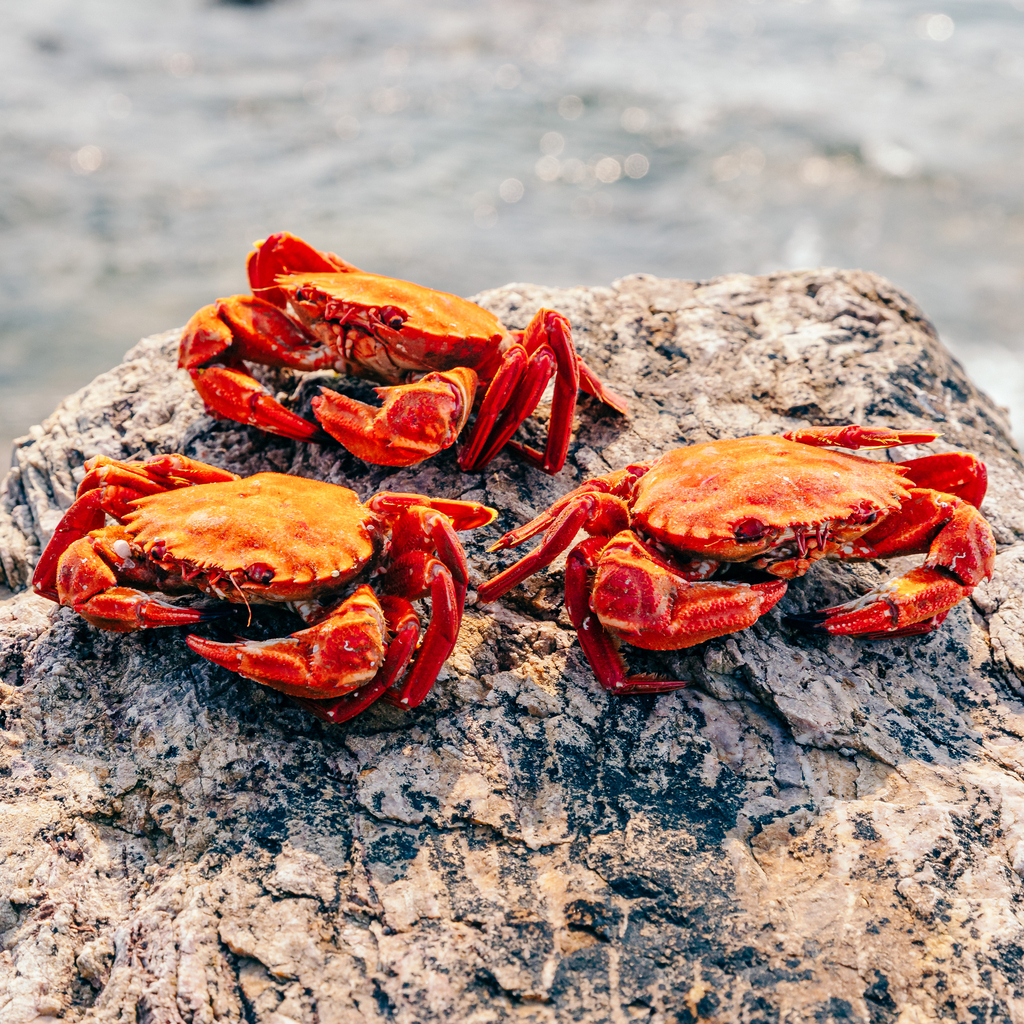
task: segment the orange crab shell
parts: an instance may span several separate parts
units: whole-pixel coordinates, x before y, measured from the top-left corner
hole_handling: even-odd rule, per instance
[[[898,509],[910,495],[903,467],[769,436],[761,436],[709,442],[671,451],[657,461],[637,483],[632,506],[633,518],[652,539],[677,549],[722,560],[747,560],[769,549],[780,532],[797,525],[813,527],[826,522],[862,524],[865,533],[875,515]],[[767,528],[762,538],[740,543],[736,535],[736,525],[753,520]]]
[[[429,289],[406,281],[359,272],[341,274],[313,273],[279,275],[275,282],[286,294],[294,310],[310,331],[316,334],[324,330],[321,318],[342,319],[353,311],[390,310],[403,321],[397,330],[376,325],[376,334],[388,336],[385,369],[378,374],[389,383],[403,379],[402,370],[411,370],[419,374],[426,370],[446,371],[461,367],[473,369],[487,378],[495,370],[497,356],[505,344],[511,342],[511,335],[497,317],[481,307],[458,296]],[[334,341],[333,336],[324,336],[322,341]]]
[[[245,479],[163,492],[133,501],[134,509],[125,518],[127,532],[146,557],[172,571],[183,569],[216,578],[229,576],[233,585],[225,587],[224,598],[240,600],[239,590],[265,600],[285,602],[338,590],[362,571],[373,558],[377,547],[372,530],[373,513],[362,505],[354,492],[341,486],[275,473],[262,473]]]

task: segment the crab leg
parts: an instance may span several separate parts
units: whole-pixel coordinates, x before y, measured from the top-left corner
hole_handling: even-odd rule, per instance
[[[385,514],[399,514],[414,506],[422,506],[441,513],[451,520],[454,530],[459,531],[468,530],[487,525],[497,517],[497,510],[478,503],[451,499],[437,499],[414,493],[400,492],[379,492],[367,502],[367,507],[372,511]]]
[[[928,631],[942,622],[947,612],[992,573],[996,545],[989,525],[973,505],[957,497],[930,489],[917,488],[903,507],[861,538],[872,548],[875,558],[929,552],[924,564],[852,601],[819,611],[789,617],[791,621],[805,630],[872,637],[904,636]]]
[[[382,581],[382,590],[412,600],[429,592],[431,599],[431,618],[415,661],[393,700],[399,706],[416,707],[424,700],[445,661],[454,649],[461,623],[468,580],[468,569],[464,551],[447,516],[431,509],[412,506],[393,525],[392,564]]]
[[[546,524],[547,528],[540,544],[517,562],[478,588],[478,599],[484,603],[492,602],[517,584],[553,561],[569,547],[580,529],[586,529],[588,533],[607,537],[628,526],[629,516],[625,502],[613,495],[598,490],[586,490],[582,487],[555,506],[553,518],[546,513],[513,533],[501,538],[490,550],[500,550],[523,542]]]
[[[465,424],[473,405],[477,384],[477,374],[470,368],[457,368],[450,371],[428,373],[416,383],[376,388],[383,401],[382,407],[371,406],[326,388],[312,402],[314,414],[325,430],[358,458],[374,464],[401,466],[413,465],[454,444]]]
[[[871,428],[858,425],[848,425],[840,427],[809,427],[788,432],[782,435],[788,440],[818,447],[837,447],[856,450],[885,448],[902,445],[930,443],[940,436],[940,432],[926,431],[895,431],[884,428]]]
[[[551,376],[555,375],[555,387],[547,443],[543,453],[525,445],[513,442],[509,445],[526,461],[548,473],[556,473],[564,466],[580,382],[580,372],[568,320],[554,310],[540,309],[524,332],[522,345],[512,346],[504,355],[500,366],[489,386],[471,435],[459,458],[460,467],[465,471],[472,471],[487,463],[509,440],[522,421],[535,410]]]
[[[908,470],[908,476],[916,487],[932,489],[956,496],[979,508],[984,498],[987,487],[987,470],[985,464],[974,455],[964,452],[950,452],[931,455],[919,459],[905,461],[897,464]]]

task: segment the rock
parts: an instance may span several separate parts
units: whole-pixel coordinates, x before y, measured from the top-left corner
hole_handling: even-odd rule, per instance
[[[820,271],[694,283],[633,276],[608,288],[556,290],[518,284],[483,294],[481,301],[517,328],[543,303],[570,315],[582,354],[633,406],[627,421],[585,398],[566,470],[550,479],[502,455],[482,474],[460,475],[450,453],[411,471],[367,468],[340,450],[301,446],[206,417],[186,376],[174,368],[177,331],[147,339],[17,444],[0,514],[0,560],[11,595],[0,604],[3,751],[0,844],[0,1019],[9,1024],[51,1019],[179,1024],[396,1021],[894,1021],[1024,1019],[1024,646],[1024,474],[1003,413],[972,385],[911,301],[866,272]],[[596,686],[562,610],[558,564],[490,607],[469,606],[459,647],[424,706],[407,715],[381,706],[345,726],[325,728],[281,696],[197,659],[172,629],[125,636],[104,633],[20,589],[92,454],[125,458],[175,450],[244,473],[273,468],[351,485],[364,497],[383,487],[482,500],[504,510],[497,525],[465,537],[477,582],[516,555],[487,556],[485,545],[590,475],[709,438],[849,421],[945,431],[932,450],[971,449],[987,460],[992,482],[985,508],[1001,545],[996,574],[927,638],[871,642],[800,635],[781,617],[865,591],[894,567],[817,565],[755,628],[680,653],[629,652],[634,668],[693,680],[690,688],[657,698],[612,698]],[[281,373],[266,377],[307,409],[316,384]]]

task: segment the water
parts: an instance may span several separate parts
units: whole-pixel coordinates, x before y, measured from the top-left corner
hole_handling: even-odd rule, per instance
[[[253,240],[287,229],[364,267],[463,294],[511,281],[597,285],[636,271],[688,278],[824,264],[870,268],[890,278],[916,298],[976,379],[1012,411],[1015,427],[1024,436],[1024,0],[826,0],[657,4],[633,0],[454,2],[291,0],[255,5],[97,0],[37,0],[0,7],[0,445],[46,415],[58,399],[114,363],[139,336],[183,323],[200,304],[245,288],[244,258]]]

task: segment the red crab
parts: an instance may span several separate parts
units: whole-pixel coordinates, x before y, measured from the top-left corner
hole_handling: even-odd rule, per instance
[[[364,272],[331,253],[320,252],[292,234],[278,233],[257,244],[246,265],[253,296],[231,296],[199,310],[186,325],[180,345],[179,366],[188,369],[210,413],[305,442],[321,436],[318,427],[284,408],[251,375],[244,361],[308,371],[326,369],[381,382],[382,407],[371,406],[324,388],[313,402],[314,414],[326,431],[356,456],[373,464],[412,466],[453,444],[466,424],[480,383],[485,386],[474,426],[458,457],[465,472],[482,467],[507,443],[525,460],[551,474],[564,466],[579,387],[622,413],[626,402],[606,388],[576,354],[567,318],[552,310],[540,309],[524,332],[509,332],[494,315],[467,300],[400,280]],[[545,452],[509,440],[523,420],[534,411],[552,375],[556,383]]]
[[[805,629],[873,638],[916,635],[937,628],[951,608],[992,572],[995,546],[991,529],[978,510],[986,488],[986,468],[975,456],[957,451],[894,464],[821,449],[831,447],[863,449],[929,442],[939,434],[850,427],[801,429],[783,435],[721,440],[670,451],[657,460],[587,481],[532,521],[502,537],[490,550],[511,548],[544,530],[541,545],[477,590],[481,601],[492,601],[554,559],[569,546],[581,528],[591,535],[569,553],[565,576],[565,603],[588,659],[603,686],[617,692],[659,692],[685,684],[628,675],[615,638],[651,650],[677,650],[748,627],[780,600],[790,578],[801,576],[819,559],[870,560],[928,552],[924,564],[848,603],[791,619]],[[756,583],[711,579],[724,563],[744,563],[782,579]]]
[[[341,722],[357,714],[383,694],[402,707],[415,707],[425,698],[456,641],[462,616],[467,578],[465,554],[455,531],[486,525],[497,513],[481,504],[393,492],[380,492],[363,505],[348,488],[276,473],[261,473],[246,479],[176,454],[122,463],[102,456],[89,460],[76,500],[64,515],[36,568],[32,582],[36,593],[70,607],[99,628],[122,632],[169,625],[190,625],[224,614],[229,609],[180,607],[153,594],[197,590],[232,603],[287,605],[310,626],[279,640],[222,643],[192,635],[187,642],[200,655],[242,675],[294,696],[325,720]],[[421,623],[410,602],[428,593],[431,599],[431,618],[417,651]],[[117,524],[103,525],[108,514]]]

